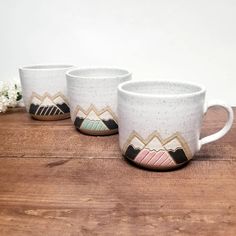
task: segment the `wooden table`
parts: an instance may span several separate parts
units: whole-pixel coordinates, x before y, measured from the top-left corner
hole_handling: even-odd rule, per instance
[[[236,123],[233,128],[223,139],[205,146],[185,168],[170,172],[154,172],[137,168],[126,162],[120,154],[117,135],[105,137],[93,137],[80,134],[76,131],[69,119],[55,122],[42,122],[33,120],[25,113],[24,109],[17,109],[0,116],[0,236],[18,235],[53,235],[57,236],[66,235],[197,235],[236,235]],[[202,131],[203,135],[209,134],[222,127],[226,119],[226,115],[222,110],[214,109],[206,116]]]

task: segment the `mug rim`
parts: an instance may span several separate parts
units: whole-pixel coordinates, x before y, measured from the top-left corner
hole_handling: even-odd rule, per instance
[[[206,92],[206,88],[204,85],[196,83],[186,81],[170,80],[166,80],[160,79],[162,80],[145,80],[133,81],[129,81],[121,83],[118,87],[118,91],[126,95],[134,96],[137,97],[156,98],[183,98],[196,96],[202,94]],[[123,87],[126,86],[128,84],[133,84],[133,85],[137,84],[141,84],[143,83],[147,84],[156,83],[154,84],[163,83],[168,84],[187,85],[197,87],[199,88],[199,90],[195,92],[189,92],[177,94],[167,94],[169,93],[163,94],[151,94],[147,92],[135,92],[127,90]]]
[[[72,67],[74,67],[74,65],[68,64],[30,64],[32,65],[27,65],[19,67],[19,70],[32,71],[46,71],[59,70],[63,70],[68,69]]]
[[[66,74],[69,78],[73,78],[78,79],[78,78],[83,79],[112,79],[128,77],[132,75],[132,73],[125,69],[113,67],[87,67],[83,68],[77,67],[75,68],[69,69],[66,73]],[[77,71],[88,71],[91,70],[110,70],[121,71],[125,72],[124,74],[120,75],[116,74],[118,75],[101,76],[89,76],[75,75],[71,74],[72,72]]]

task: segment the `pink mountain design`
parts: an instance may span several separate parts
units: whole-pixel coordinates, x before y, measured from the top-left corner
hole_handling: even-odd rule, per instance
[[[159,150],[161,151],[154,151],[156,150],[151,151],[148,149],[143,149],[136,157],[134,160],[136,163],[141,164],[145,166],[160,167],[168,167],[175,166],[176,164],[173,160],[171,156],[169,155],[167,151]]]
[[[169,168],[184,163],[188,161],[187,155],[190,155],[190,151],[187,145],[183,139],[180,135],[176,134],[163,141],[157,133],[155,132],[147,138],[147,140],[142,139],[137,133],[133,133],[128,140],[125,146],[124,155],[129,159],[142,166],[152,168]]]

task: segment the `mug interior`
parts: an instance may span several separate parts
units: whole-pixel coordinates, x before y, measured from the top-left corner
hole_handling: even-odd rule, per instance
[[[108,68],[91,68],[87,69],[75,69],[68,72],[68,76],[69,75],[73,77],[86,78],[104,78],[121,77],[126,76],[130,74],[128,71],[122,69]]]
[[[30,66],[26,66],[22,67],[22,69],[27,70],[50,70],[57,69],[55,70],[62,69],[66,69],[72,67],[72,65],[34,65]]]
[[[120,90],[121,90],[126,93],[129,93],[133,95],[162,96],[173,96],[184,95],[182,96],[189,95],[194,95],[198,93],[204,92],[204,88],[202,86],[190,83],[177,82],[171,81],[132,81],[120,85]]]

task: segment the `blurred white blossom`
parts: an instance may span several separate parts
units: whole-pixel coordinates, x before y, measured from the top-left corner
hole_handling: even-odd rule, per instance
[[[8,99],[3,95],[1,95],[0,98],[0,112],[5,112],[7,110],[8,104]]]
[[[6,82],[0,81],[0,113],[3,112],[5,112],[8,108],[12,107],[16,107],[20,102],[21,104],[22,94],[21,87],[19,83],[17,82]]]

